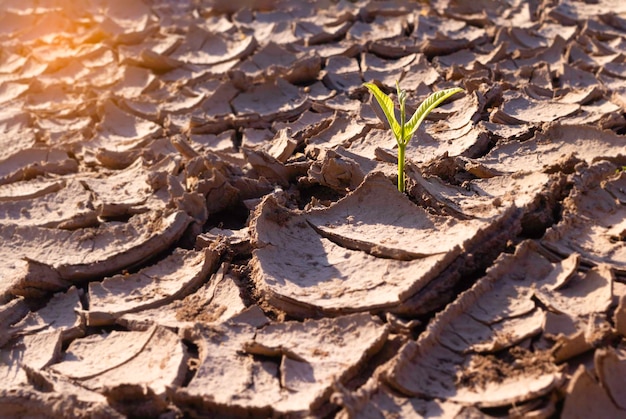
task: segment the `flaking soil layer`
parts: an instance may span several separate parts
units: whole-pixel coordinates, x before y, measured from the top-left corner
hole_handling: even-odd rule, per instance
[[[626,417],[626,7],[621,1],[377,0],[181,0],[3,0],[0,9],[0,417],[369,417]],[[397,148],[381,109],[362,83],[373,82],[396,101],[396,80],[405,91],[410,115],[431,92],[454,87],[464,88],[429,114],[406,149],[406,194],[397,189]]]

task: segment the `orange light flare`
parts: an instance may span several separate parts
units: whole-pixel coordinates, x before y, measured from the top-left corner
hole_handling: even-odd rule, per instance
[[[40,93],[44,91],[53,91],[52,86],[63,87],[63,90],[79,92],[85,87],[103,87],[112,84],[119,76],[116,52],[116,44],[133,29],[145,29],[150,19],[150,9],[140,0],[6,0],[0,11],[0,84],[4,81],[28,84],[30,93]]]

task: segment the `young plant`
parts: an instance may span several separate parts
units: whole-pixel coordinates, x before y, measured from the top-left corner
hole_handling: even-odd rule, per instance
[[[452,88],[439,91],[433,93],[421,103],[411,118],[407,122],[405,113],[406,91],[400,88],[398,81],[396,81],[397,95],[400,108],[400,122],[396,119],[393,101],[374,84],[370,82],[364,84],[373,95],[381,107],[398,144],[398,189],[401,193],[405,191],[405,181],[404,172],[406,147],[412,137],[428,114],[448,98],[457,93],[464,91],[462,88]]]

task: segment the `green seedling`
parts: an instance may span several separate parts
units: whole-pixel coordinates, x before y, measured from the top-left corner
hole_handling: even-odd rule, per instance
[[[433,93],[421,103],[411,118],[407,122],[405,110],[406,91],[401,89],[398,82],[396,80],[397,94],[400,110],[400,122],[396,119],[393,101],[373,83],[369,82],[364,84],[373,95],[382,109],[397,142],[398,146],[398,189],[401,193],[405,191],[405,179],[404,172],[406,147],[414,134],[428,114],[448,98],[457,93],[464,91],[462,88],[452,88],[439,91]]]

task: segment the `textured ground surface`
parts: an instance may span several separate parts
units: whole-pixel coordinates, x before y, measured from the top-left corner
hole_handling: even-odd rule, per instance
[[[0,0],[0,412],[9,417],[210,417],[221,416],[418,417],[626,417],[626,10],[618,0],[332,1]],[[432,91],[458,86],[466,89],[431,114],[407,148],[407,194],[396,191],[396,145],[363,83],[371,80],[393,96],[396,79],[407,91],[411,111]]]

